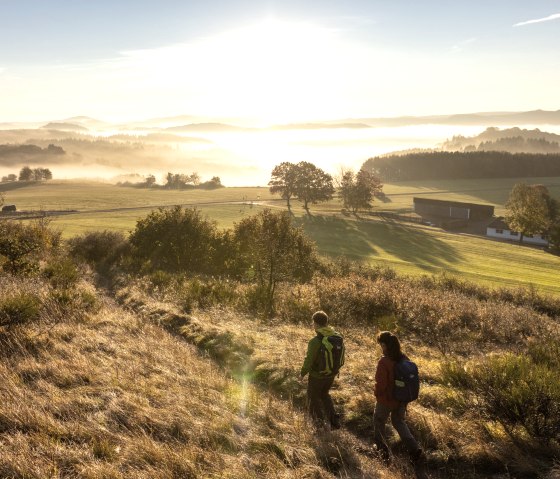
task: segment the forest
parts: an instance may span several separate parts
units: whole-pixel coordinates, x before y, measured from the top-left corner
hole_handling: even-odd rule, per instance
[[[554,177],[560,176],[560,154],[550,154],[512,153],[497,151],[448,152],[435,152],[407,153],[400,155],[380,156],[368,159],[363,165],[363,169],[375,173],[384,181],[435,180],[454,179],[499,178]]]

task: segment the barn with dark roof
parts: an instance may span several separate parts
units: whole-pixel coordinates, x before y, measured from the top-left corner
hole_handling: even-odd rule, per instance
[[[461,228],[484,223],[488,223],[493,217],[494,213],[494,206],[481,204],[451,201],[427,198],[413,197],[415,213],[420,216],[424,220],[436,225],[448,228]]]

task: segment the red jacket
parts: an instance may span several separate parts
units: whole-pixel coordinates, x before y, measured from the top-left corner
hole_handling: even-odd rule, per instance
[[[399,402],[393,398],[395,361],[394,361],[384,355],[379,361],[376,369],[374,393],[378,402],[392,409],[395,409],[399,407]]]

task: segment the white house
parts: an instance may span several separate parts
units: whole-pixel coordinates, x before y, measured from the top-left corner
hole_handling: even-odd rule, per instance
[[[504,240],[515,241],[519,242],[520,236],[519,232],[511,231],[502,218],[496,218],[487,227],[486,234],[487,236]],[[541,246],[548,246],[548,240],[545,235],[536,234],[534,235],[525,235],[523,238],[523,243]]]

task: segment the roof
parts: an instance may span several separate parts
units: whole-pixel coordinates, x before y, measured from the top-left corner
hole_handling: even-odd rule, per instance
[[[420,204],[430,204],[434,205],[455,207],[462,208],[471,208],[486,209],[493,212],[495,207],[492,205],[469,203],[453,201],[441,200],[436,199],[426,198],[413,197],[413,202]]]

